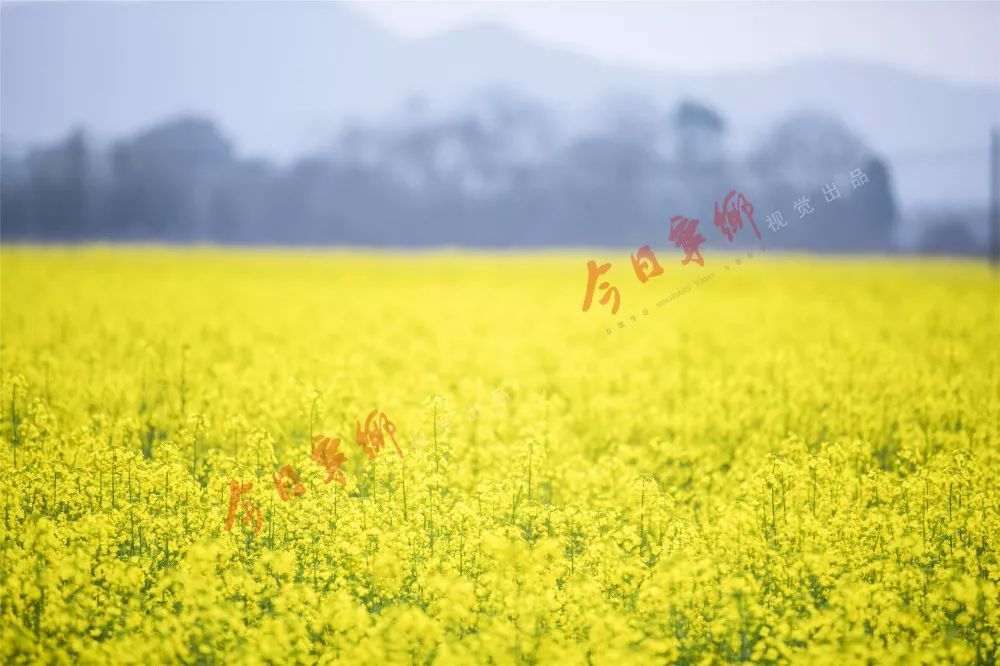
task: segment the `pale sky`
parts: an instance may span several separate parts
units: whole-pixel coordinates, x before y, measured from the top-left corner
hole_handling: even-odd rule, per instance
[[[1000,84],[1000,1],[966,2],[584,2],[375,2],[351,2],[353,7],[391,32],[403,37],[422,38],[472,22],[497,22],[542,43],[585,54],[610,62],[666,70],[697,72],[759,68],[810,58],[831,56],[882,63],[959,82]]]

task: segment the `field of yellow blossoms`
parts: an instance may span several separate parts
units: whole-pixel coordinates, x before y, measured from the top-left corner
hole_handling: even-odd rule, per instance
[[[2,253],[2,451],[0,469],[0,662],[19,663],[665,664],[751,661],[773,663],[996,663],[1000,650],[1000,468],[997,276],[978,262],[706,255],[704,267],[661,258],[665,273],[642,285],[632,274],[625,251],[607,275],[622,292],[618,315],[598,303],[582,313],[588,252],[530,255],[428,254],[8,247]]]

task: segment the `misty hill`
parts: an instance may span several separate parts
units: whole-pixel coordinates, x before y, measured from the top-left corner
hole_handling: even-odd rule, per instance
[[[2,113],[4,142],[17,146],[62,137],[72,126],[83,125],[109,140],[144,129],[165,118],[193,112],[214,119],[226,128],[240,152],[287,160],[328,140],[346,120],[385,114],[411,95],[420,95],[436,108],[451,108],[484,87],[503,86],[579,116],[599,98],[614,92],[639,93],[667,106],[686,96],[713,103],[728,120],[733,151],[751,145],[769,125],[796,110],[814,107],[844,120],[893,167],[901,205],[981,202],[986,196],[986,137],[991,121],[1000,121],[1000,88],[961,86],[876,65],[830,60],[799,63],[763,71],[699,76],[615,66],[539,44],[495,25],[474,25],[422,40],[400,40],[342,5],[327,3],[154,3],[4,4],[2,8]]]

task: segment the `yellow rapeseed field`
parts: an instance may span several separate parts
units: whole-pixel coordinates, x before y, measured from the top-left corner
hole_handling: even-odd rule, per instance
[[[622,251],[505,255],[6,247],[2,255],[2,473],[0,477],[0,662],[11,663],[663,664],[750,661],[773,663],[997,663],[1000,635],[1000,454],[998,432],[998,281],[986,266],[973,262],[782,257],[705,253],[704,268],[660,256],[666,272],[641,285]],[[608,260],[623,302],[617,317],[597,301],[582,313],[587,259]]]

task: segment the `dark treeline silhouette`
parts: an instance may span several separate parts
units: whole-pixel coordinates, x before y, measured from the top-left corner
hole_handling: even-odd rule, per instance
[[[392,119],[345,127],[328,147],[281,167],[267,161],[241,159],[223,134],[210,120],[192,117],[174,119],[103,148],[94,145],[83,131],[74,131],[64,140],[20,154],[2,154],[2,237],[4,241],[72,242],[98,240],[259,244],[337,244],[412,247],[450,245],[494,247],[667,245],[668,221],[673,214],[701,219],[700,231],[712,244],[726,243],[713,226],[713,204],[735,188],[754,204],[756,222],[769,247],[839,252],[892,250],[897,214],[888,167],[842,124],[821,114],[801,113],[767,130],[757,145],[737,156],[728,152],[726,120],[716,111],[691,101],[667,111],[640,100],[617,99],[590,128],[570,131],[547,108],[507,93],[490,93],[456,112],[431,116],[415,101]],[[768,229],[767,215],[779,211],[789,224],[776,233]],[[800,220],[794,203],[807,196],[816,212]],[[821,189],[836,183],[841,197],[827,203]],[[860,168],[868,181],[856,188],[848,174]]]

